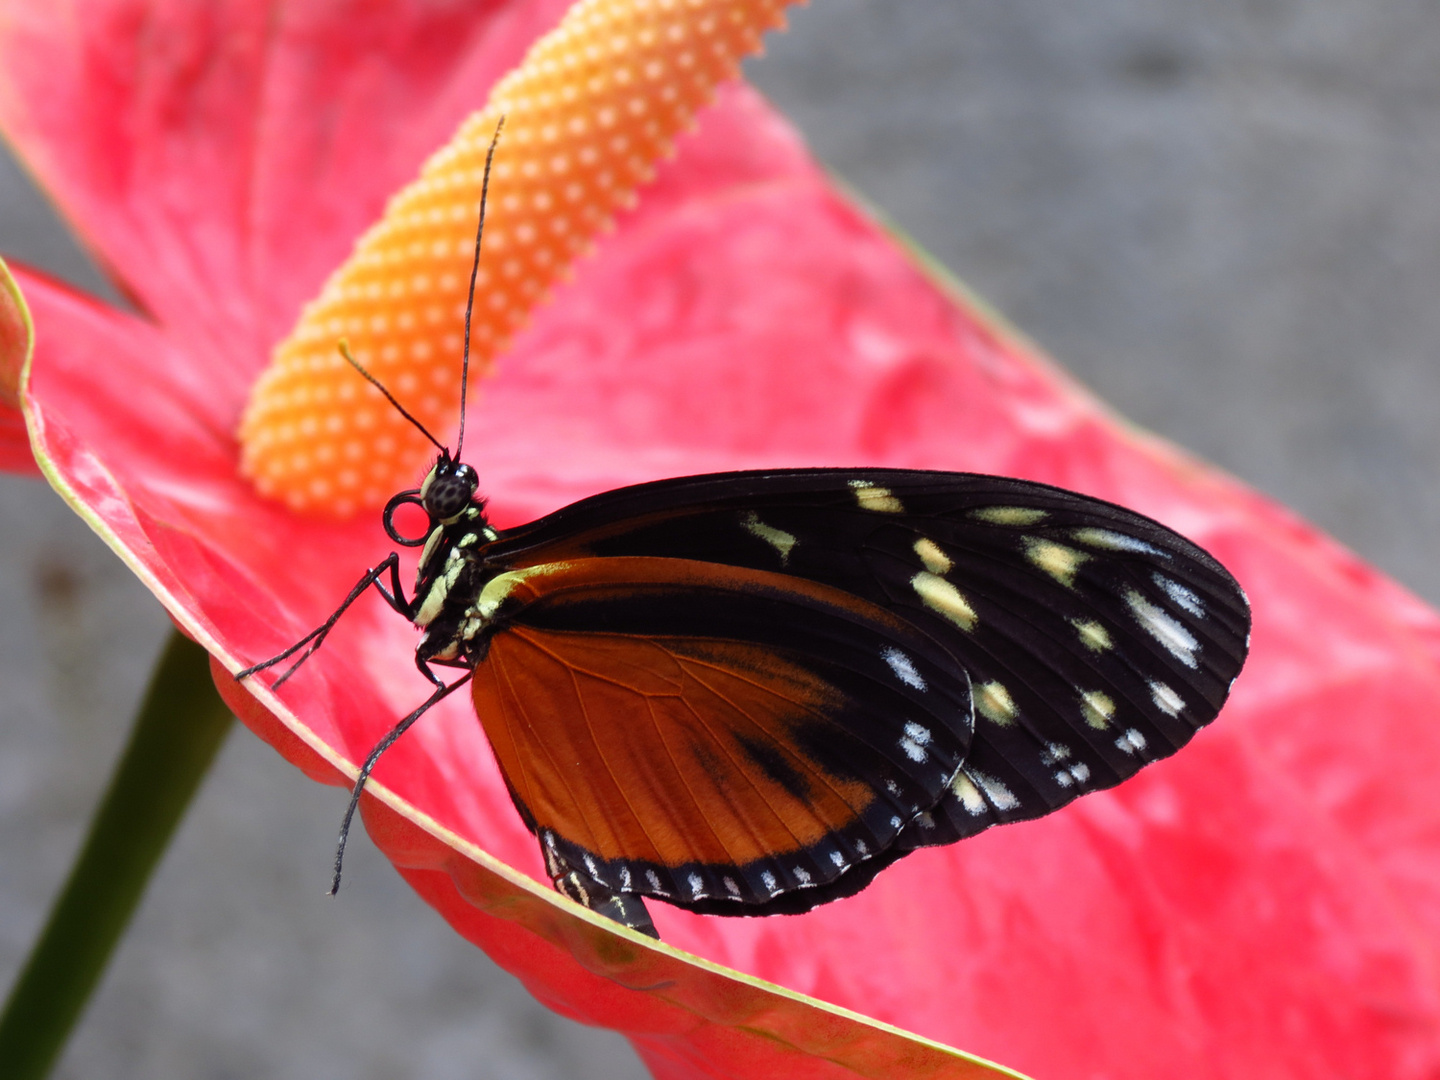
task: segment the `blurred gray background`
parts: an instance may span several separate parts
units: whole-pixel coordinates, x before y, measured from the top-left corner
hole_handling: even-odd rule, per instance
[[[749,71],[808,135],[818,155],[1114,406],[1291,505],[1430,600],[1440,602],[1440,562],[1432,556],[1440,512],[1440,2],[1429,0],[817,0]],[[622,1038],[556,1019],[440,923],[364,841],[354,846],[342,903],[321,896],[340,797],[311,783],[242,729],[224,749],[59,1071],[68,1078],[234,1077],[369,1078],[633,1078],[644,1072]],[[1,477],[0,494],[0,983],[7,987],[68,865],[168,625],[157,604],[41,483]],[[106,289],[19,171],[0,160],[0,249],[100,293]]]

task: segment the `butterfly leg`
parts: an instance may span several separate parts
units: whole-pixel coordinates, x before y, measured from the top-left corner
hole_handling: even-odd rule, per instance
[[[547,869],[555,889],[563,895],[593,911],[638,932],[659,940],[659,935],[640,896],[614,893],[582,871],[573,868],[548,846],[541,843]]]
[[[336,896],[340,885],[344,853],[352,821],[362,793],[371,773],[382,754],[434,705],[471,680],[472,676],[469,672],[449,685],[442,683],[432,695],[414,711],[395,725],[371,751],[360,768],[340,829],[334,861],[332,881],[329,896]]]
[[[392,552],[385,560],[365,574],[336,609],[323,624],[279,654],[235,674],[236,681],[241,681],[256,673],[284,661],[303,648],[305,652],[276,679],[271,688],[278,688],[319,648],[334,625],[353,602],[372,585],[379,591],[389,606],[401,614],[412,618],[412,604],[404,598],[398,570],[398,553]],[[391,589],[387,591],[380,579],[388,570],[391,580]],[[430,676],[432,682],[438,684],[434,677]]]

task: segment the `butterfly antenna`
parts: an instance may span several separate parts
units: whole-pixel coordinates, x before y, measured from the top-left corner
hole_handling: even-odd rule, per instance
[[[479,216],[465,316],[460,405],[460,421],[455,458],[460,461],[464,435],[468,381],[468,368],[471,338],[471,324],[485,218],[489,183],[494,155],[505,123],[505,118],[502,114],[498,122],[488,150],[483,174]]]
[[[342,338],[338,343],[338,350],[346,361],[369,382],[379,390],[394,408],[444,454],[448,456],[448,450],[438,442],[430,432],[408,411],[404,408],[384,385],[355,359],[349,349],[348,341]]]

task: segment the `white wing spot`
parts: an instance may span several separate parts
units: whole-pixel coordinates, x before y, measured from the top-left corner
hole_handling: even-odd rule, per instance
[[[741,891],[733,878],[727,876],[723,878],[723,883],[727,891],[733,896],[740,897]]]
[[[1152,680],[1149,685],[1154,703],[1157,707],[1172,717],[1177,717],[1185,706],[1183,699],[1170,687],[1164,683]]]
[[[931,738],[930,732],[914,722],[907,722],[905,729],[905,734],[898,742],[899,748],[914,762],[921,763],[927,760],[927,753],[924,748]]]
[[[1073,587],[1075,575],[1081,565],[1091,557],[1067,546],[1036,537],[1024,537],[1024,544],[1027,556],[1032,563],[1067,588]]]
[[[1199,647],[1199,642],[1185,627],[1164,610],[1148,601],[1143,595],[1132,589],[1127,589],[1124,598],[1131,611],[1144,629],[1178,660],[1193,669],[1199,667],[1195,653]]]
[[[703,879],[697,873],[691,873],[688,877],[687,882],[690,887],[692,896],[697,898],[702,895],[703,887]]]
[[[587,870],[591,878],[598,881],[600,877],[599,869],[593,857],[587,854],[583,859]]]
[[[800,866],[793,867],[793,874],[802,886],[810,884],[811,879],[810,874]]]
[[[1072,538],[1087,546],[1107,550],[1140,553],[1169,558],[1169,553],[1135,537],[1105,529],[1092,527],[1074,529],[1071,534]]]
[[[973,816],[983,815],[986,811],[986,803],[980,792],[972,781],[962,772],[957,773],[951,784],[951,788],[965,810]]]
[[[901,788],[895,780],[891,779],[887,779],[885,783],[886,788],[889,793],[894,796],[899,797],[901,793]]]
[[[862,857],[868,856],[869,852],[868,847],[862,839],[856,839],[854,844],[856,852]]]
[[[999,725],[1006,726],[1012,723],[1018,714],[1018,709],[1006,687],[996,680],[972,686],[972,696],[975,706],[986,718]]]
[[[1144,750],[1147,744],[1143,735],[1137,730],[1132,728],[1125,731],[1116,741],[1116,747],[1125,753],[1133,755]]]
[[[1102,691],[1085,691],[1080,694],[1082,715],[1089,726],[1096,729],[1105,729],[1113,718],[1116,708],[1113,699]]]
[[[794,535],[763,523],[753,510],[742,516],[741,523],[745,530],[771,546],[779,553],[781,565],[786,565],[791,551],[797,543],[797,539]]]
[[[943,575],[953,568],[953,562],[938,545],[929,539],[922,537],[915,541],[913,549],[927,571],[937,575]]]
[[[971,510],[970,517],[990,524],[1022,527],[1032,525],[1045,519],[1048,515],[1044,509],[998,506]]]
[[[973,631],[978,621],[976,613],[967,600],[952,583],[928,571],[922,571],[913,576],[910,583],[924,605],[939,614],[967,632]]]
[[[889,489],[858,479],[849,482],[860,508],[866,510],[889,513],[903,513],[903,506]]]
[[[768,870],[761,872],[761,880],[767,891],[773,894],[777,891],[777,883],[774,874]]]
[[[622,890],[629,890],[632,886],[632,879],[630,871],[627,867],[622,867],[620,873],[620,879]]]
[[[1050,765],[1065,761],[1071,756],[1072,752],[1070,748],[1061,743],[1049,743],[1041,753],[1042,764]]]
[[[652,889],[657,892],[663,891],[661,882],[657,874],[654,870],[646,870],[645,876]]]
[[[845,859],[842,853],[837,850],[831,852],[830,857],[833,864],[838,868],[844,868],[845,864]]]
[[[1008,811],[1020,807],[1020,802],[1001,781],[977,770],[970,769],[966,772],[993,806],[1002,811]]]
[[[1078,762],[1054,774],[1055,781],[1063,788],[1068,788],[1074,785],[1083,785],[1090,776],[1090,771],[1088,766],[1082,762]]]
[[[900,649],[893,647],[888,647],[882,651],[883,658],[897,677],[906,684],[919,691],[926,691],[927,687],[926,683],[915,667],[911,659]]]
[[[1203,603],[1197,594],[1183,585],[1157,572],[1152,576],[1155,582],[1175,604],[1192,615],[1202,618],[1206,615]]]
[[[1077,631],[1081,642],[1084,646],[1094,652],[1103,652],[1113,647],[1113,643],[1107,629],[1101,624],[1092,620],[1072,619],[1071,624]]]
[[[891,816],[890,824],[893,829],[900,829],[903,824],[903,822],[901,818],[897,816]]]

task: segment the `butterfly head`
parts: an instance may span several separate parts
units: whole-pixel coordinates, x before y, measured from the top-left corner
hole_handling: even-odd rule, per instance
[[[421,505],[434,523],[447,523],[455,519],[473,502],[478,486],[478,475],[471,466],[450,457],[448,451],[442,451],[419,489]]]
[[[420,487],[398,493],[386,505],[382,519],[385,530],[392,540],[404,546],[421,546],[437,527],[451,525],[472,510],[470,517],[484,524],[484,500],[477,497],[478,475],[472,467],[451,456],[448,450],[443,448]],[[399,508],[406,505],[417,507],[428,519],[425,530],[417,536],[407,536],[398,530],[394,517]]]

